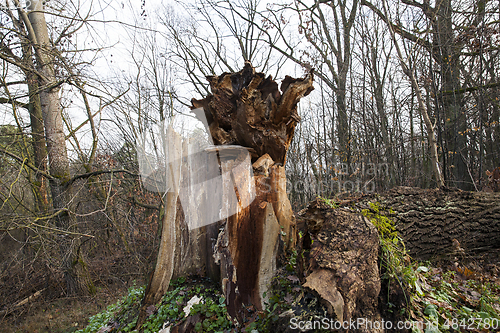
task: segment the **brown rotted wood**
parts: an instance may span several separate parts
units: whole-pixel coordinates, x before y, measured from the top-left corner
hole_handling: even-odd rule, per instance
[[[326,306],[330,317],[342,322],[364,318],[373,322],[382,320],[378,308],[378,299],[381,288],[378,265],[379,239],[376,227],[361,215],[345,209],[333,209],[319,199],[309,203],[308,207],[300,212],[301,230],[304,235],[300,245],[303,249],[310,250],[304,257],[298,256],[300,270],[299,277],[306,287],[318,294]],[[360,329],[359,332],[374,333],[382,330],[367,330]]]
[[[301,97],[308,95],[313,89],[313,77],[311,73],[302,79],[295,79],[288,76],[283,80],[280,91],[277,84],[270,76],[266,77],[264,73],[256,73],[250,63],[246,61],[244,69],[237,73],[225,73],[220,76],[213,76],[207,77],[213,94],[201,100],[192,99],[192,109],[204,108],[203,116],[195,112],[200,119],[206,118],[211,135],[216,145],[239,145],[255,149],[254,161],[261,156],[268,153],[274,162],[284,165],[286,158],[286,153],[292,140],[296,124],[300,119],[297,112],[297,105]]]
[[[214,258],[220,266],[222,288],[228,304],[228,312],[241,323],[245,315],[243,305],[252,303],[257,309],[262,309],[264,303],[263,294],[276,270],[276,261],[280,250],[295,247],[295,219],[286,192],[286,179],[284,167],[287,151],[293,138],[295,127],[300,119],[297,112],[297,102],[312,91],[313,76],[312,72],[300,80],[286,76],[280,87],[271,77],[257,72],[248,61],[240,72],[207,77],[213,94],[201,100],[192,99],[193,113],[207,125],[215,145],[237,145],[249,148],[252,159],[254,175],[251,179],[241,179],[236,181],[253,183],[256,192],[255,198],[249,206],[243,207],[234,215],[223,221],[223,227],[218,236]],[[249,193],[238,193],[240,205]],[[228,171],[232,168],[225,166]]]

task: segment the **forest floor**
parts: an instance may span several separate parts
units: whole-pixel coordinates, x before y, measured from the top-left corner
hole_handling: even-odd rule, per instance
[[[43,297],[38,298],[0,318],[0,333],[69,333],[83,328],[87,326],[89,317],[104,310],[109,305],[114,303],[128,292],[125,286],[118,287],[112,286],[98,289],[94,296],[73,298],[75,297],[60,297],[47,300]]]
[[[414,333],[465,332],[500,332],[500,249],[492,249],[479,253],[460,252],[423,262],[411,258],[393,246],[392,238],[382,239],[380,263],[382,287],[379,298],[379,309],[383,319],[392,321],[403,320],[419,323],[427,323],[425,327],[414,329]],[[81,298],[61,297],[61,286],[46,291],[39,297],[19,307],[12,306],[26,297],[9,290],[8,281],[15,285],[14,278],[3,278],[0,293],[0,333],[67,333],[79,331],[83,333],[112,332],[133,332],[144,287],[133,283],[116,283],[110,286],[100,283],[94,296]],[[227,318],[225,303],[217,285],[203,278],[190,277],[172,281],[170,289],[160,303],[148,309],[150,316],[143,327],[146,332],[159,332],[163,327],[190,324],[200,332],[241,332]],[[250,310],[245,327],[248,332],[255,329],[259,332],[284,332],[291,322],[280,322],[281,315],[293,308],[307,309],[313,318],[324,316],[324,309],[310,305],[320,303],[311,293],[301,286],[298,278],[296,260],[301,253],[296,253],[288,258],[288,263],[280,269],[268,294],[269,302],[266,311]],[[204,298],[204,305],[195,306],[188,318],[183,314],[186,303],[195,296]],[[368,213],[368,217],[388,221],[378,214]],[[28,296],[41,288],[30,285]],[[393,265],[383,265],[391,258]],[[42,281],[39,277],[33,276],[31,280]],[[40,270],[32,272],[43,274]]]
[[[456,257],[434,262],[414,263],[414,270],[416,279],[413,283],[409,309],[409,319],[418,322],[424,322],[433,321],[437,323],[436,328],[443,332],[500,332],[500,249],[479,254]],[[385,304],[390,309],[390,301]],[[440,332],[437,330],[429,330],[429,332]]]
[[[402,302],[407,304],[405,318],[417,322],[436,321],[438,330],[423,330],[414,332],[495,332],[500,330],[500,249],[479,254],[424,262],[412,262],[408,267],[412,267],[414,280],[404,282],[410,293],[405,295],[410,298]],[[107,325],[124,325],[129,324],[139,304],[143,288],[130,287],[128,292],[124,286],[109,289],[101,288],[93,297],[79,298],[58,298],[48,301],[41,298],[2,318],[0,322],[0,332],[45,333],[68,333],[87,328],[83,332],[97,332]],[[198,283],[207,285],[201,288],[191,279],[175,282],[168,298],[180,312],[171,313],[171,306],[166,299],[155,310],[157,315],[155,321],[156,328],[150,332],[157,332],[164,322],[174,322],[184,317],[179,315],[189,296],[206,288],[216,288],[199,279]],[[282,277],[280,290],[275,290],[277,311],[286,311],[286,303],[290,303],[290,297],[295,298],[302,291],[294,284],[293,272],[284,270]],[[398,295],[386,291],[389,298],[381,294],[380,302],[381,312],[393,318],[401,319],[397,312],[400,308],[393,304],[403,301],[397,299]],[[224,312],[222,306],[215,297],[212,313]],[[273,312],[267,312],[266,316],[272,319]],[[122,326],[127,333],[131,330]],[[224,326],[230,324],[224,320]]]

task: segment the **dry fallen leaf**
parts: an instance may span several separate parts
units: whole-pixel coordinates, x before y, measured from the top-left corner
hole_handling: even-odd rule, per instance
[[[287,304],[291,304],[293,300],[293,298],[291,294],[287,293],[287,294],[284,298],[284,299]]]
[[[156,308],[155,305],[149,305],[151,306],[147,307],[146,312],[147,316],[149,316],[155,313],[156,312]]]

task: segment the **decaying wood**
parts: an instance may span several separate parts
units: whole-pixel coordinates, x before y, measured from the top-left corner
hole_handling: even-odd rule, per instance
[[[287,76],[282,82],[280,91],[276,82],[262,73],[257,73],[248,61],[239,73],[225,73],[220,76],[208,77],[213,94],[202,100],[192,100],[192,108],[196,116],[206,123],[215,144],[226,146],[236,145],[248,148],[253,162],[253,177],[249,179],[233,179],[243,185],[238,188],[255,188],[255,197],[247,207],[242,202],[248,202],[250,193],[238,193],[238,212],[221,222],[222,231],[218,235],[214,256],[216,261],[220,266],[221,285],[227,301],[228,311],[231,316],[241,322],[244,316],[244,304],[252,304],[258,309],[262,309],[264,305],[263,294],[267,289],[276,270],[276,261],[280,251],[295,247],[295,218],[286,193],[286,179],[284,165],[287,151],[293,137],[295,127],[300,118],[297,112],[297,102],[312,90],[312,72],[302,79],[294,79]],[[229,170],[238,163],[238,156],[232,161],[221,162],[221,169]],[[227,192],[233,190],[233,184],[228,184]]]
[[[170,143],[169,145],[170,149],[168,152],[170,160],[179,162],[167,164],[167,177],[169,177],[169,189],[165,197],[164,212],[162,220],[162,227],[161,240],[156,262],[156,266],[152,274],[141,303],[137,324],[137,328],[141,327],[147,317],[147,313],[146,309],[151,305],[158,303],[168,289],[175,267],[175,263],[176,251],[181,248],[178,245],[178,228],[176,224],[178,212],[177,208],[178,204],[180,185],[180,175],[181,167],[180,162],[182,155],[182,141],[180,136],[170,127],[163,139]]]
[[[286,153],[293,138],[295,127],[300,118],[297,112],[297,104],[302,97],[310,93],[313,89],[312,84],[313,79],[312,72],[303,79],[296,79],[286,76],[281,85],[281,93],[278,88],[278,84],[270,76],[266,77],[264,73],[256,73],[250,63],[246,61],[244,69],[237,73],[225,73],[220,76],[213,76],[207,77],[213,94],[201,100],[192,99],[193,109],[203,108],[203,114],[194,112],[203,122],[206,118],[211,135],[216,145],[238,145],[255,149],[254,161],[267,153],[275,163],[285,164]]]
[[[398,187],[380,195],[367,198],[362,201],[377,201],[396,212],[392,216],[396,223],[396,228],[404,240],[407,249],[412,257],[425,260],[434,257],[453,254],[455,250],[454,239],[457,240],[466,253],[500,247],[500,193],[472,192],[443,188],[430,190],[407,187]]]
[[[276,271],[277,259],[284,250],[293,248],[296,242],[295,217],[286,193],[286,178],[284,166],[287,151],[292,140],[296,124],[300,119],[297,113],[297,102],[312,90],[312,72],[302,79],[294,79],[287,76],[282,82],[280,91],[276,82],[262,73],[257,73],[248,61],[240,72],[208,77],[213,94],[201,100],[192,100],[193,113],[205,124],[216,146],[206,148],[190,162],[182,162],[179,175],[180,187],[189,192],[167,193],[167,199],[161,244],[156,266],[142,303],[138,324],[139,328],[148,307],[158,301],[166,289],[171,278],[191,274],[206,275],[220,282],[225,295],[229,314],[236,320],[243,323],[245,305],[253,304],[256,309],[264,309],[263,295],[269,286]],[[196,191],[191,185],[222,174],[221,188]],[[164,184],[169,173],[158,169],[143,181],[152,186]],[[182,146],[182,160],[190,160],[189,150]],[[248,165],[248,172],[232,172],[243,165]],[[219,216],[218,221],[208,221],[207,216]],[[217,204],[209,198],[226,198]],[[168,146],[181,147],[185,142],[173,144]]]
[[[317,293],[324,302],[328,310],[330,317],[343,322],[358,318],[364,318],[373,322],[382,320],[378,308],[378,299],[381,286],[378,267],[379,239],[377,229],[363,216],[345,209],[332,209],[318,199],[309,204],[307,208],[300,213],[303,229],[302,248],[311,250],[300,264],[302,271],[298,276],[306,283],[302,285]],[[360,328],[359,332],[381,332],[374,329],[364,330]]]
[[[241,322],[244,317],[243,305],[253,304],[257,309],[263,309],[264,305],[263,293],[267,290],[276,271],[276,262],[280,248],[295,246],[295,219],[292,212],[278,212],[274,207],[288,207],[289,203],[286,197],[286,191],[284,198],[275,194],[281,189],[286,190],[279,181],[280,177],[273,177],[273,162],[267,154],[253,164],[254,176],[250,179],[236,179],[236,182],[252,182],[255,187],[255,197],[249,206],[243,207],[223,222],[223,229],[219,234],[215,250],[216,261],[221,267],[221,281],[222,289],[227,299],[228,311],[231,316]],[[288,206],[275,201],[278,196],[282,200],[288,202]],[[240,193],[240,201],[245,201],[244,196],[251,193]],[[235,163],[236,159],[225,163]],[[286,234],[283,230],[289,230],[290,234]],[[271,166],[265,168],[266,164]]]

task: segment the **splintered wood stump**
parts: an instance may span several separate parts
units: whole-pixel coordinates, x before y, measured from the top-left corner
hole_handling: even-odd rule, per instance
[[[303,79],[296,79],[286,76],[281,85],[281,93],[277,84],[270,75],[266,78],[265,73],[256,73],[250,63],[246,61],[244,69],[237,73],[225,73],[220,76],[207,76],[213,94],[201,100],[192,99],[192,108],[199,119],[203,122],[207,121],[210,133],[216,145],[237,145],[254,148],[253,161],[267,153],[275,163],[285,164],[286,154],[292,140],[296,124],[301,120],[297,112],[297,105],[301,97],[308,95],[313,89],[312,83],[313,79],[312,72]],[[198,109],[203,107],[203,115]]]
[[[248,148],[253,165],[253,176],[249,179],[232,179],[242,188],[255,189],[255,197],[249,206],[242,205],[252,193],[238,193],[238,208],[237,213],[220,222],[221,230],[217,238],[214,256],[216,261],[220,266],[220,279],[230,315],[241,323],[245,315],[244,305],[252,304],[256,309],[262,309],[264,305],[263,294],[269,285],[276,269],[276,262],[280,252],[295,246],[295,218],[286,193],[286,179],[284,166],[287,152],[293,137],[295,127],[300,118],[297,112],[297,104],[301,98],[312,91],[313,76],[311,71],[304,79],[295,79],[287,76],[281,84],[281,90],[271,77],[257,72],[248,61],[239,73],[225,73],[220,76],[207,77],[213,94],[201,100],[192,99],[192,109],[196,116],[207,126],[215,145],[230,146],[236,145]],[[243,156],[236,155],[233,160],[220,161],[222,170],[231,170]],[[234,186],[231,181],[227,183],[229,187]],[[219,153],[225,148],[221,147]]]
[[[284,251],[296,247],[295,218],[286,191],[286,178],[284,166],[287,152],[293,137],[295,127],[300,118],[297,113],[297,102],[312,90],[313,77],[312,72],[302,79],[284,78],[280,90],[277,83],[262,73],[257,73],[248,61],[240,72],[208,77],[213,94],[201,100],[192,100],[192,112],[204,123],[212,138],[215,145],[191,154],[191,149],[195,148],[188,138],[181,138],[170,126],[162,143],[170,149],[164,153],[169,168],[152,171],[143,181],[150,187],[163,184],[169,179],[169,190],[165,212],[162,222],[162,238],[155,269],[152,274],[142,302],[137,325],[138,330],[148,315],[147,309],[159,301],[167,289],[172,278],[193,274],[206,275],[220,282],[225,295],[229,314],[238,322],[243,323],[246,305],[262,310],[264,306],[263,295],[276,271],[277,259]],[[190,186],[208,181],[213,177],[222,180],[211,188]]]

